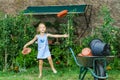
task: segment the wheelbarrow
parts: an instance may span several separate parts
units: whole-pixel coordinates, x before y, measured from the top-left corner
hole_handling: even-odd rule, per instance
[[[114,56],[80,56],[76,57],[73,50],[71,49],[73,48],[69,48],[76,63],[80,68],[79,79],[80,80],[84,80],[85,77],[87,72],[90,71],[90,72],[94,78],[94,80],[104,80],[108,79],[108,75],[106,71],[106,67],[110,62],[114,60]]]

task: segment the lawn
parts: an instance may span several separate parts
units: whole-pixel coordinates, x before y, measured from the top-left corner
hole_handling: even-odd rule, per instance
[[[57,68],[58,73],[56,74],[53,73],[49,67],[44,67],[43,70],[43,77],[40,79],[38,77],[38,68],[36,67],[32,68],[26,70],[28,71],[16,72],[18,73],[14,72],[9,71],[11,72],[0,72],[0,80],[74,80],[78,80],[79,72],[79,67],[75,67],[69,68],[65,67],[67,68],[63,67],[65,68]],[[120,71],[118,70],[112,70],[108,71],[108,73],[109,76],[108,80],[120,80]],[[93,80],[93,77],[91,76],[90,72],[88,72],[84,80]]]

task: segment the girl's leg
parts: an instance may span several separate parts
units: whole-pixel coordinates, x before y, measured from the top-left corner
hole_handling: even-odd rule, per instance
[[[43,60],[39,60],[39,78],[43,77],[42,76],[42,72]]]
[[[53,70],[54,73],[57,73],[56,68],[55,70],[53,63],[51,55],[50,57],[49,55],[48,60],[50,65],[52,70]]]

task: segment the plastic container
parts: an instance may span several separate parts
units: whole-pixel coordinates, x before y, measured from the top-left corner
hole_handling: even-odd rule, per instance
[[[90,48],[83,48],[82,51],[78,56],[92,56],[92,53]]]
[[[108,56],[110,53],[110,46],[106,43],[103,42],[99,39],[95,39],[90,42],[90,47],[92,51],[93,56]]]

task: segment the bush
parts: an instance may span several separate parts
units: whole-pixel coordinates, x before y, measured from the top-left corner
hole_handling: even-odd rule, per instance
[[[31,53],[27,54],[28,55],[24,55],[21,53],[21,49],[19,52],[18,57],[17,55],[15,62],[16,60],[15,65],[15,66],[19,66],[20,68],[24,68],[35,67],[36,63],[37,65],[37,60],[36,55],[37,57],[37,50],[36,50],[32,48],[32,49]]]
[[[117,47],[120,47],[119,42],[120,44],[119,38],[120,40],[119,34],[120,36],[119,27],[113,25],[114,21],[115,20],[111,17],[109,8],[106,6],[102,6],[100,10],[100,17],[103,21],[103,23],[99,26],[94,29],[92,33],[92,34],[89,35],[82,39],[83,44],[81,45],[86,46],[90,46],[88,45],[91,40],[97,38],[98,38],[105,42],[106,43],[110,44],[111,50],[111,55],[114,55],[115,56],[115,60],[112,66],[114,66],[116,69],[119,65],[118,66],[119,60],[119,59],[116,58],[116,56],[120,55],[118,54],[120,51],[120,49]]]
[[[0,18],[0,32],[1,30],[0,38],[1,36],[0,43],[0,53],[1,51],[0,56],[1,60],[0,61],[3,65],[0,68],[4,69],[2,68],[6,69],[5,70],[11,66],[13,66],[13,63],[16,61],[14,61],[19,52],[17,51],[22,50],[24,44],[33,37],[35,33],[35,29],[32,24],[35,20],[32,16],[24,16],[21,12],[20,14],[15,16],[11,15],[5,15],[5,16],[4,18],[3,16],[4,14],[1,13]],[[33,35],[30,35],[31,34]]]
[[[94,29],[92,33],[93,34],[91,34],[84,38],[83,38],[82,42],[83,40],[83,44],[81,45],[88,46],[89,42],[93,39],[98,38],[105,42],[106,43],[110,44],[111,48],[111,53],[112,55],[116,55],[117,53],[117,48],[116,48],[118,45],[118,43],[115,43],[119,40],[117,38],[119,37],[117,37],[119,30],[119,28],[113,25],[114,20],[113,19],[110,14],[110,12],[109,8],[105,7],[107,6],[102,6],[102,8],[100,10],[100,18],[102,18],[103,22],[104,23]]]

